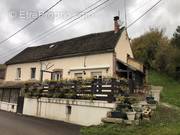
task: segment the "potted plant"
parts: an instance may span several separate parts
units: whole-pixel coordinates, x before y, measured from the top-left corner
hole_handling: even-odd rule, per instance
[[[153,96],[148,96],[147,98],[146,96],[146,101],[151,109],[155,110],[157,107],[157,103],[159,102],[155,101],[155,100]]]
[[[135,120],[136,112],[132,111],[128,109],[126,112],[128,120],[132,121]]]
[[[116,102],[119,104],[123,104],[125,100],[125,97],[123,96],[119,96],[116,98]]]
[[[69,99],[76,99],[77,96],[75,91],[73,90],[69,90],[66,94],[65,92],[65,97]]]

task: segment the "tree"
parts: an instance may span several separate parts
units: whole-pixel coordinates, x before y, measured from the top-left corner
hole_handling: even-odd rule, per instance
[[[155,29],[151,29],[143,35],[139,37],[132,40],[132,47],[134,54],[137,59],[145,64],[147,68],[152,68],[160,72],[163,72],[175,77],[177,74],[176,70],[180,67],[180,27],[179,25],[174,34],[172,39],[170,40],[166,37],[163,31],[164,30]]]
[[[176,55],[175,51],[177,51],[170,45],[168,46],[160,46],[160,47],[156,54],[153,67],[158,71],[170,74],[171,75],[173,75],[175,72],[176,66],[175,62],[176,64],[175,59]]]
[[[154,68],[154,62],[156,58],[157,51],[161,51],[161,46],[163,47],[167,47],[169,43],[168,37],[164,36],[164,31],[156,28],[150,28],[150,30],[143,35],[139,37],[132,40],[132,47],[135,57],[140,61],[144,63],[147,68]]]
[[[5,65],[1,64],[0,65],[0,69],[5,69],[7,67]]]
[[[174,47],[180,49],[180,26],[178,26],[174,34],[173,35],[172,41],[171,42]]]

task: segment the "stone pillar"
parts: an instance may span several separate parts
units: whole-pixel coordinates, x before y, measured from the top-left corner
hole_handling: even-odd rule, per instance
[[[157,102],[160,102],[160,94],[163,89],[163,87],[159,86],[151,86],[151,93],[153,97],[154,97]]]

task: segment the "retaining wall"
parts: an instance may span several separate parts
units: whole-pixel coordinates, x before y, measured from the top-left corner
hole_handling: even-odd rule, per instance
[[[13,103],[4,102],[0,101],[0,110],[2,110],[10,112],[14,112],[14,114],[17,110],[17,104]]]
[[[34,98],[25,98],[24,102],[24,106],[23,113],[25,115],[35,116],[50,119],[63,121],[76,124],[87,126],[93,125],[97,125],[101,123],[101,119],[107,116],[107,112],[108,112],[115,108],[115,103],[108,103],[105,101],[100,101],[80,100],[64,99],[46,98],[42,98],[38,99]]]

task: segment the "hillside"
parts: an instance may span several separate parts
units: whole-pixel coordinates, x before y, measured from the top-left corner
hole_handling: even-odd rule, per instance
[[[164,102],[180,107],[180,82],[179,82],[168,76],[164,74],[161,74],[155,71],[150,71],[149,74],[148,79],[149,77],[149,84],[154,85],[159,85],[164,87],[164,88],[161,94],[161,101]]]

